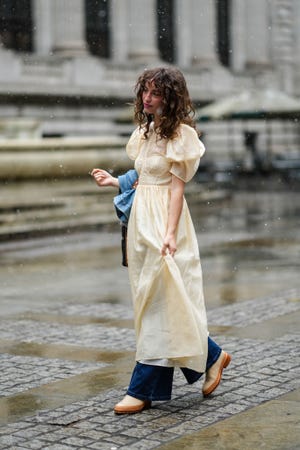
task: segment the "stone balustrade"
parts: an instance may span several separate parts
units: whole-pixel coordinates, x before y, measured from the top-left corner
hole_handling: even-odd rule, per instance
[[[91,170],[95,167],[102,167],[110,171],[117,173],[132,167],[132,161],[130,161],[125,152],[126,138],[116,137],[107,137],[83,138],[59,138],[37,139],[22,139],[24,140],[13,139],[0,141],[0,180],[19,180],[43,178],[83,177],[88,175]]]

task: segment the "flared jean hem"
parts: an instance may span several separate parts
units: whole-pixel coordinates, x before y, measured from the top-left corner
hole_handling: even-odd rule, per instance
[[[133,372],[127,394],[142,401],[165,401],[171,399],[174,370],[174,367],[156,366],[137,362]],[[222,350],[209,336],[208,338],[208,354],[206,367],[206,371],[216,362],[220,355]],[[192,384],[199,380],[203,374],[194,370],[187,368],[181,368],[182,373],[186,379],[188,384]]]
[[[148,396],[141,394],[136,394],[135,392],[128,390],[127,390],[126,394],[143,401],[167,401],[171,399],[171,395],[167,396]]]

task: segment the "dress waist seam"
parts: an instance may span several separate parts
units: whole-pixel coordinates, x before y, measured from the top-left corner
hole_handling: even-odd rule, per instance
[[[169,189],[170,187],[170,185],[165,185],[149,184],[140,183],[139,182],[138,187],[153,187],[160,188]]]

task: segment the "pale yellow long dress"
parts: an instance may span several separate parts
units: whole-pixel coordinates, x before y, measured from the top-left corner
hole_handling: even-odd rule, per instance
[[[138,128],[133,132],[126,149],[129,157],[135,161],[135,168],[139,175],[139,179],[128,225],[128,267],[134,306],[137,345],[136,360],[144,363],[156,365],[188,367],[201,372],[205,371],[207,355],[207,341],[208,333],[202,283],[202,273],[197,240],[187,204],[185,198],[177,230],[177,251],[174,257],[161,255],[161,250],[167,226],[170,197],[170,186],[172,174],[186,182],[190,181],[198,167],[200,159],[205,150],[194,129],[182,123],[178,131],[178,136],[171,140],[160,140],[151,125],[147,140],[143,136],[143,131]]]

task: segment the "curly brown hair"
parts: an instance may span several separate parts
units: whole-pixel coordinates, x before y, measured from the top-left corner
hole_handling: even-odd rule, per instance
[[[193,118],[195,111],[191,101],[184,76],[179,69],[170,67],[160,67],[152,69],[146,69],[138,78],[135,88],[136,98],[134,104],[134,114],[135,120],[139,126],[145,130],[144,137],[147,139],[150,125],[153,120],[152,114],[147,114],[144,110],[142,95],[147,82],[153,82],[162,97],[162,103],[163,105],[159,123],[155,125],[155,131],[161,139],[171,139],[177,136],[177,130],[180,124],[184,123],[195,128],[195,124]]]

